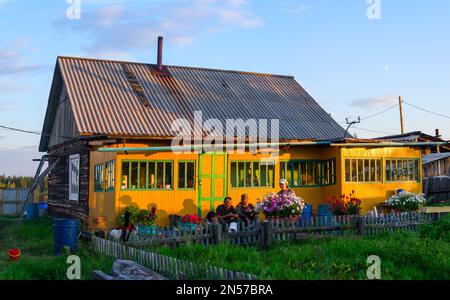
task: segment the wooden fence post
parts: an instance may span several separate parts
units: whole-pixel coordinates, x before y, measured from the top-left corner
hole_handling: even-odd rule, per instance
[[[213,244],[215,244],[216,245],[221,243],[222,239],[222,228],[220,224],[213,224],[212,227],[213,240]]]
[[[432,221],[434,222],[439,220],[440,218],[440,214],[438,211],[437,213],[433,213],[432,216]]]
[[[363,216],[359,216],[356,220],[355,225],[357,234],[359,235],[363,235],[364,233],[364,218]]]
[[[268,221],[264,221],[262,224],[261,231],[261,238],[262,248],[265,249],[269,248],[271,244],[272,240],[272,230],[273,226],[272,222]]]

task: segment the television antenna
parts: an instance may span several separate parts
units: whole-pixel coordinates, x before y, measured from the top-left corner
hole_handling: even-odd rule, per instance
[[[351,118],[346,118],[346,124],[348,125],[344,135],[344,139],[345,139],[349,130],[351,126],[361,123],[361,117],[357,116],[359,117],[355,120],[351,120]]]

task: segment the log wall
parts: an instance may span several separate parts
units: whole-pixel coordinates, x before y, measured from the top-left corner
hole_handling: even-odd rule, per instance
[[[85,222],[89,212],[88,202],[89,196],[89,147],[76,141],[72,141],[53,148],[49,151],[50,159],[51,164],[58,156],[62,159],[49,175],[48,183],[49,189],[49,214],[54,217],[68,217],[77,218]],[[80,166],[79,201],[69,201],[69,156],[75,154],[80,154]]]

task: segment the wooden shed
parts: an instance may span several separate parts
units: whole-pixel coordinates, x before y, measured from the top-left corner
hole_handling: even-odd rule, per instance
[[[231,196],[236,206],[242,193],[247,193],[253,203],[268,192],[277,191],[279,178],[286,178],[295,192],[316,208],[332,196],[337,196],[354,190],[363,201],[363,210],[367,211],[386,199],[400,188],[415,192],[422,191],[421,152],[424,143],[402,143],[354,139],[290,76],[198,68],[67,57],[58,57],[40,144],[40,151],[48,153],[50,162],[60,159],[49,175],[49,209],[52,214],[78,217],[99,216],[107,217],[110,226],[115,225],[119,210],[133,203],[147,210],[156,204],[159,225],[166,225],[170,214],[198,214],[203,216],[218,205],[225,196]],[[206,152],[202,150],[189,153],[174,153],[170,145],[177,135],[172,125],[181,118],[189,123],[195,122],[195,112],[201,112],[204,119],[225,122],[229,119],[279,120],[279,157],[274,157],[264,151],[239,153],[224,151]]]

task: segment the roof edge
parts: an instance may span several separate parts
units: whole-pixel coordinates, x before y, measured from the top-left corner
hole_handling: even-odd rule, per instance
[[[241,71],[237,70],[219,69],[201,67],[185,66],[173,65],[164,65],[165,67],[180,68],[195,70],[200,70],[231,73],[246,74],[260,76],[277,77],[294,79],[295,77],[291,75],[287,75],[268,73],[261,72]],[[155,64],[140,62],[128,61],[120,60],[104,59],[84,57],[66,56],[58,56],[58,60],[63,59],[82,60],[89,61],[108,62],[113,63],[121,63],[141,65],[152,66],[157,67],[157,65]]]

